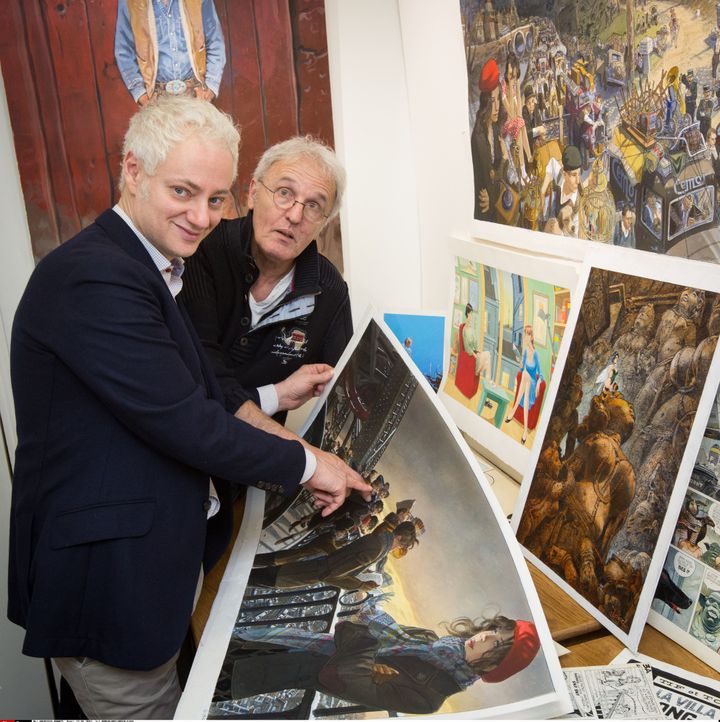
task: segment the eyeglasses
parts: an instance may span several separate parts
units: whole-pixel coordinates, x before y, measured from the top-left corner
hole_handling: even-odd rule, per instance
[[[262,180],[257,181],[267,190],[272,194],[273,200],[276,207],[285,210],[289,210],[297,203],[303,207],[303,217],[309,222],[315,223],[328,218],[328,215],[324,214],[321,206],[315,201],[301,202],[297,200],[293,191],[286,187],[280,187],[274,190],[268,187]]]

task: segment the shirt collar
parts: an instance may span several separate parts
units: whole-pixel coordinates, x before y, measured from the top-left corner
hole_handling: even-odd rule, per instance
[[[169,260],[139,231],[131,219],[123,209],[117,204],[112,208],[126,223],[135,234],[149,255],[165,281],[174,297],[177,295],[182,287],[181,277],[184,271],[185,266],[184,261],[181,257],[175,257]]]

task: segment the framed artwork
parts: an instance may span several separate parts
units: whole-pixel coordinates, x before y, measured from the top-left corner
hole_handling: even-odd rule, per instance
[[[526,565],[499,506],[475,460],[444,408],[390,331],[379,320],[368,318],[361,326],[337,366],[333,386],[326,391],[309,423],[323,429],[322,446],[356,467],[373,484],[372,512],[363,498],[352,498],[331,518],[321,518],[304,492],[290,502],[285,511],[263,527],[262,492],[250,488],[242,531],[248,529],[236,545],[177,713],[180,718],[354,717],[363,719],[410,714],[439,714],[470,718],[549,717],[571,710],[561,670]],[[493,654],[481,653],[473,629],[491,627]],[[485,662],[475,664],[476,651]],[[457,552],[471,547],[471,555]]]
[[[653,599],[673,530],[718,384],[720,362],[715,351],[720,325],[720,284],[711,267],[659,256],[649,257],[642,265],[643,276],[638,275],[637,253],[601,247],[588,254],[587,264],[568,323],[568,341],[557,362],[563,371],[548,400],[550,412],[543,418],[529,471],[524,480],[511,524],[530,559],[630,648],[636,650]]]
[[[711,3],[697,10],[685,5],[644,7],[579,0],[572,10],[562,1],[539,3],[529,0],[489,5],[483,0],[459,0],[468,82],[467,103],[473,177],[474,218],[479,221],[714,262],[720,255],[714,164],[718,156],[713,117],[717,103],[714,77],[716,10]],[[627,212],[627,228],[621,227],[621,212]],[[476,233],[491,236],[481,224]]]
[[[447,351],[447,371],[441,390],[441,397],[458,425],[476,441],[487,455],[520,479],[528,466],[529,452],[537,436],[537,426],[554,373],[580,266],[568,261],[555,261],[513,252],[480,242],[451,239],[454,278],[469,278],[470,287],[479,288],[479,297],[454,303],[450,312],[459,332],[450,339]]]
[[[543,124],[546,128],[545,137],[546,141],[561,141],[562,121],[562,117],[559,116],[555,118],[548,118],[544,119]]]
[[[445,335],[445,316],[441,314],[427,314],[393,313],[385,312],[383,316],[384,321],[432,387],[434,391],[438,391],[442,377],[443,361],[443,347]]]

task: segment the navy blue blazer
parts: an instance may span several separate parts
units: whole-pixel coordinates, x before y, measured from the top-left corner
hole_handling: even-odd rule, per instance
[[[178,651],[188,628],[201,563],[208,569],[222,553],[231,532],[230,482],[293,493],[306,466],[303,446],[260,431],[229,415],[197,337],[145,249],[127,224],[114,211],[106,211],[90,226],[42,260],[31,276],[14,320],[11,349],[11,371],[19,440],[12,491],[8,618],[26,629],[23,653],[38,657],[87,656],[114,666],[145,671],[160,665]],[[207,521],[209,477],[213,477],[223,504],[219,514]]]

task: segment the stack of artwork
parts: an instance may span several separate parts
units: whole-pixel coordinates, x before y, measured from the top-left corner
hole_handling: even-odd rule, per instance
[[[720,358],[715,350],[720,332],[720,281],[709,264],[718,254],[717,175],[720,165],[711,119],[719,96],[714,82],[720,58],[716,34],[699,32],[687,7],[659,2],[642,14],[618,3],[459,0],[468,75],[468,149],[472,157],[472,237],[450,239],[442,374],[419,353],[427,313],[385,315],[392,332],[375,318],[366,321],[349,346],[308,427],[307,435],[360,471],[374,488],[371,503],[355,497],[329,518],[321,518],[304,492],[263,516],[262,498],[251,492],[244,526],[195,667],[179,710],[180,716],[318,718],[426,714],[481,717],[548,716],[568,711],[568,702],[554,649],[521,553],[635,652],[647,620],[720,670]],[[523,482],[509,526],[455,425],[475,440],[486,455]],[[694,73],[677,37],[697,38]]]
[[[716,477],[718,360],[715,351],[720,325],[720,303],[712,266],[678,259],[716,262],[720,254],[718,219],[717,71],[720,63],[716,8],[710,4],[557,2],[459,0],[467,71],[469,148],[473,173],[473,251],[463,251],[452,241],[454,294],[449,312],[443,399],[460,427],[477,441],[484,453],[523,481],[512,523],[526,556],[631,648],[636,648],[646,620],[720,670],[720,502]],[[552,342],[550,363],[541,352],[536,289],[527,289],[541,280],[558,293],[568,290],[569,313],[547,293],[551,323],[564,322],[562,336],[548,324]],[[553,259],[574,262],[581,281],[564,277],[564,265],[553,268]],[[523,369],[515,384],[509,371],[513,356]],[[525,388],[538,407],[516,402]],[[491,259],[501,246],[509,258],[504,264]],[[512,338],[503,359],[504,333]]]

